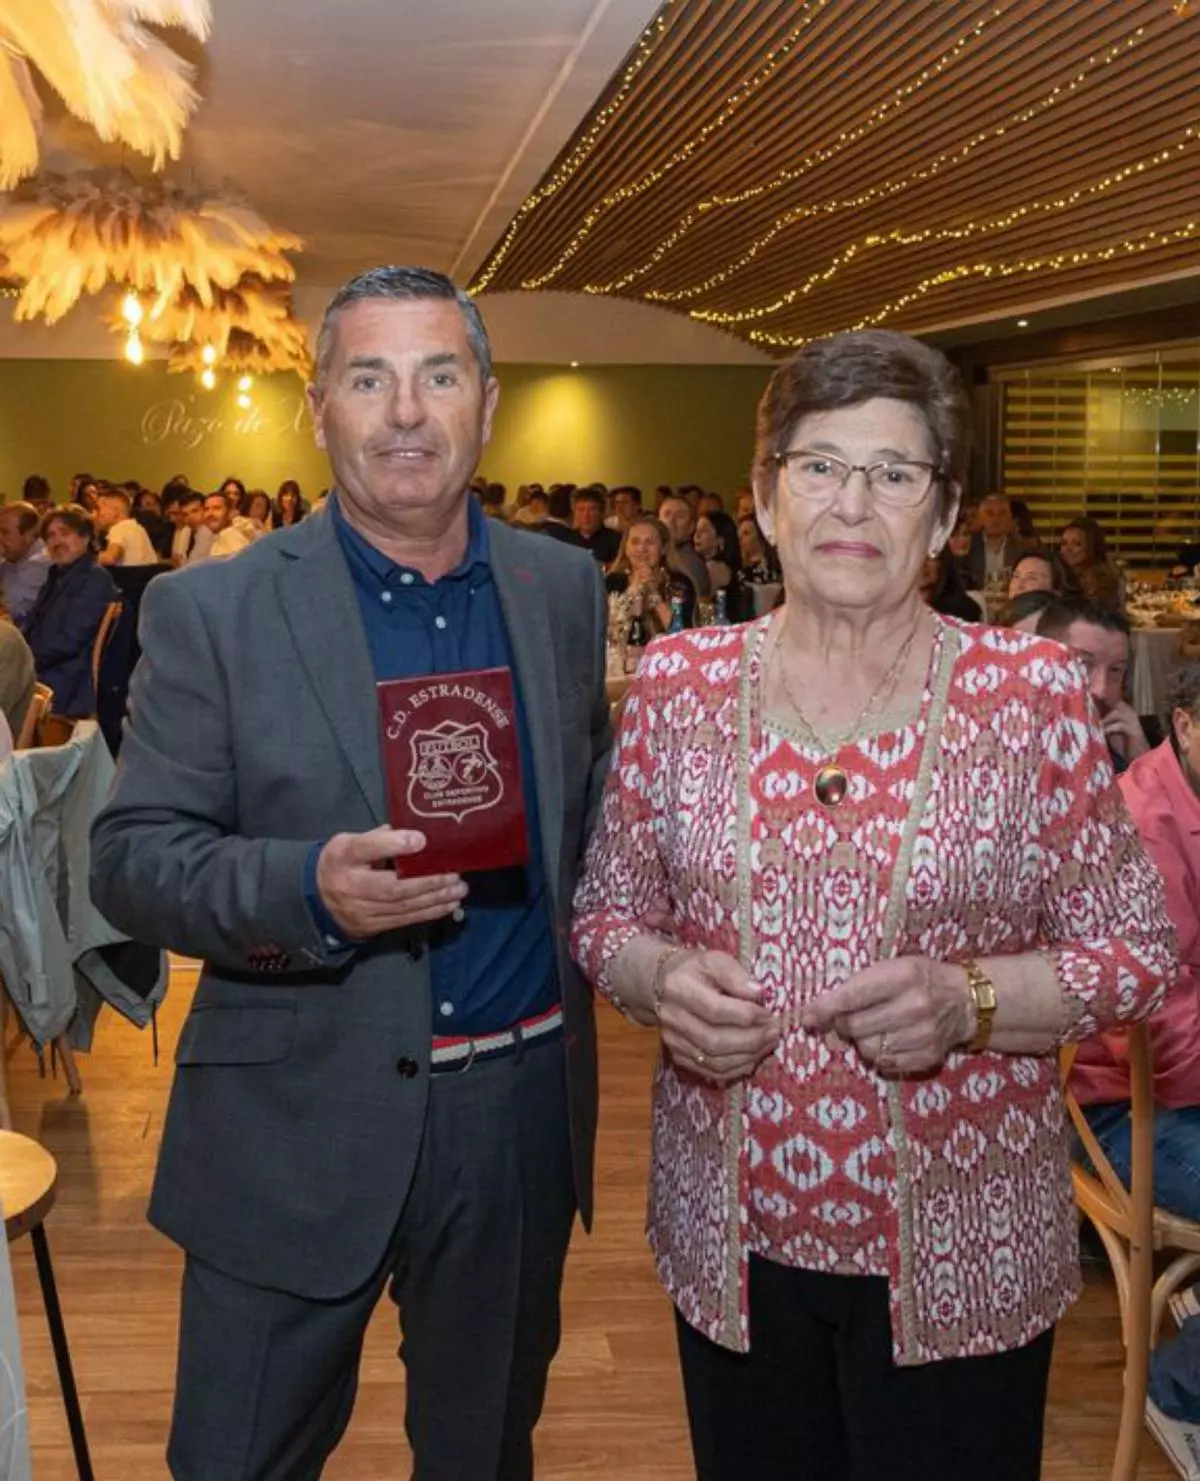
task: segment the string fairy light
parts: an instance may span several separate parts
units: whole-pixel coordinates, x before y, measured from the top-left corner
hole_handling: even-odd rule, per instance
[[[806,15],[768,55],[758,71],[752,74],[725,100],[717,114],[661,163],[648,170],[639,180],[618,187],[585,214],[579,228],[547,271],[520,284],[525,291],[545,287],[559,275],[581,248],[598,222],[614,207],[642,195],[658,184],[669,172],[692,157],[710,138],[727,124],[740,108],[774,76],[828,0],[816,0],[817,10]],[[842,131],[831,145],[814,151],[784,174],[796,180],[811,170],[833,159],[904,109],[905,105],[931,81],[943,74],[961,55],[968,45],[982,35],[989,23],[1003,17],[1004,7],[997,7],[958,38],[946,52],[869,111],[863,120]]]
[[[582,223],[553,264],[544,273],[520,283],[523,290],[535,291],[546,286],[559,276],[587,239],[598,222],[616,206],[639,197],[651,190],[677,166],[687,161],[714,133],[718,132],[777,71],[781,63],[797,45],[803,34],[830,0],[805,0],[800,20],[777,47],[769,51],[760,68],[741,82],[736,90],[725,100],[717,114],[694,135],[658,165],[651,167],[637,180],[621,186],[608,194],[584,215]]]
[[[591,155],[604,132],[626,102],[637,78],[656,50],[667,30],[674,10],[685,0],[665,0],[658,13],[642,33],[610,101],[601,108],[579,142],[544,184],[540,184],[524,201],[470,289],[472,295],[485,291],[503,263],[529,215],[563,188],[574,176]]]
[[[1140,238],[1126,238],[1102,247],[1065,249],[1045,257],[1019,258],[1011,261],[963,263],[940,271],[922,280],[912,288],[854,323],[821,332],[820,336],[789,336],[758,329],[748,331],[746,337],[755,343],[782,349],[797,348],[817,337],[844,330],[854,331],[876,327],[937,290],[951,283],[978,277],[1002,279],[1042,272],[1057,272],[1163,247],[1193,239],[1200,233],[1200,223],[1194,220],[1174,228],[1150,231]]]
[[[1170,408],[1178,409],[1194,405],[1197,398],[1197,387],[1144,387],[1126,385],[1110,388],[1101,387],[1101,391],[1115,391],[1122,399],[1139,408],[1155,409]]]
[[[996,217],[980,221],[969,220],[961,225],[910,230],[902,228],[872,233],[842,250],[825,268],[815,271],[801,283],[771,302],[740,311],[694,310],[688,315],[697,321],[728,326],[770,317],[810,294],[814,288],[830,281],[863,251],[892,245],[909,246],[936,242],[964,240],[1005,230],[1029,216],[1064,212],[1109,191],[1130,179],[1172,160],[1200,138],[1200,123],[1188,127],[1180,139],[1147,158],[1125,165],[1096,181],[1074,188],[1064,195],[1011,207]]]
[[[697,283],[672,290],[648,290],[642,297],[657,303],[677,303],[708,294],[747,267],[782,232],[803,220],[834,215],[899,195],[913,185],[927,181],[968,158],[979,147],[1029,123],[1071,96],[1101,67],[1110,67],[1144,38],[1144,25],[1097,54],[1088,57],[1086,64],[1067,83],[1055,85],[1048,94],[1009,115],[998,124],[979,131],[959,145],[936,156],[934,160],[851,196],[824,202],[802,204],[785,212],[732,262]],[[585,285],[581,291],[591,294],[620,293],[656,268],[697,224],[715,210],[747,204],[790,184],[809,172],[806,161],[767,180],[730,194],[716,194],[697,203],[676,225],[645,262],[609,283]],[[819,164],[827,161],[810,156]]]

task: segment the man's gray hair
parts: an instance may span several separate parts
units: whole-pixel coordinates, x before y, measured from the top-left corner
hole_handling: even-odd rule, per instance
[[[356,276],[339,289],[326,308],[317,341],[315,378],[317,386],[323,385],[332,355],[334,327],[341,312],[353,303],[374,300],[406,301],[424,299],[440,299],[456,302],[464,317],[468,339],[485,384],[491,377],[493,368],[491,347],[482,317],[473,299],[447,276],[435,270],[420,267],[388,265],[371,269]]]

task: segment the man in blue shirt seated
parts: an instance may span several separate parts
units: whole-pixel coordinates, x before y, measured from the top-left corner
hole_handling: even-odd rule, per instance
[[[337,484],[325,513],[258,542],[233,561],[196,564],[149,587],[142,612],[143,650],[114,798],[94,829],[93,894],[106,916],[137,936],[206,960],[181,1043],[149,1217],[187,1252],[176,1398],[168,1462],[179,1481],[299,1481],[318,1476],[351,1416],[363,1330],[386,1285],[400,1309],[414,1475],[441,1481],[528,1481],[533,1435],[558,1338],[560,1280],[575,1212],[590,1219],[596,1076],[591,998],[568,954],[567,925],[577,871],[602,784],[611,739],[604,685],[606,610],[599,573],[590,555],[486,519],[469,490],[499,397],[486,334],[474,302],[438,272],[383,267],[354,280],[335,296],[322,325],[310,405]],[[431,875],[420,866],[424,835],[387,825],[377,681],[510,667],[525,813],[525,867]]]

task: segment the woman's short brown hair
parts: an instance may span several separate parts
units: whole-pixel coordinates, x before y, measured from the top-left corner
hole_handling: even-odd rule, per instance
[[[75,534],[86,537],[90,544],[94,544],[96,531],[94,518],[85,508],[76,504],[64,504],[47,511],[41,522],[40,535],[44,539],[52,523],[58,520]]]
[[[923,414],[935,446],[935,458],[943,475],[961,488],[965,478],[971,443],[971,407],[959,373],[941,352],[905,334],[883,329],[837,334],[810,342],[775,372],[758,406],[754,472],[767,471],[774,457],[785,450],[797,423],[806,416],[859,405],[881,396],[910,403]]]

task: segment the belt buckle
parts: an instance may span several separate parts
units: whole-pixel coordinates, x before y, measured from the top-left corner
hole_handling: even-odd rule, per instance
[[[475,1060],[477,1051],[477,1040],[473,1037],[470,1041],[470,1050],[467,1059],[453,1073],[457,1075],[465,1074],[472,1066]]]

